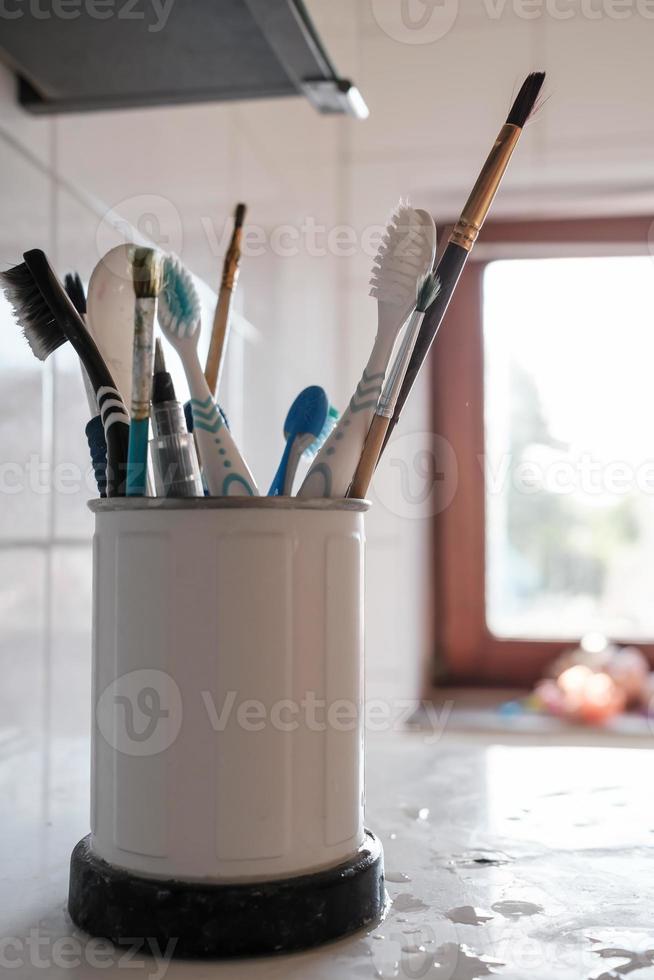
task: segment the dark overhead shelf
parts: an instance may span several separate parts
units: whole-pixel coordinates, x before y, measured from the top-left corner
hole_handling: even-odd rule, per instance
[[[364,118],[368,111],[356,88],[348,81],[339,78],[301,0],[169,0],[156,3],[151,0],[117,0],[95,4],[91,0],[65,6],[54,5],[46,17],[48,4],[42,0],[37,9],[28,4],[15,7],[21,15],[0,21],[0,55],[18,76],[20,103],[30,112],[42,114],[211,101],[305,95],[320,112],[344,112]]]

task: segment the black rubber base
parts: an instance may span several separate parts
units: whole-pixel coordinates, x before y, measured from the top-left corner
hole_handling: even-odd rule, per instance
[[[383,850],[378,839],[367,830],[365,841],[355,858],[336,867],[301,876],[267,882],[213,885],[142,877],[115,867],[93,855],[89,836],[80,841],[72,852],[68,909],[74,924],[92,935],[120,942],[143,940],[145,949],[155,940],[162,950],[175,940],[174,957],[227,957],[289,951],[310,947],[341,936],[376,920],[382,913],[384,902]]]

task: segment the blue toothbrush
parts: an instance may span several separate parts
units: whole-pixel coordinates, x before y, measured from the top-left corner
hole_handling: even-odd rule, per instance
[[[316,453],[329,434],[336,423],[338,412],[329,405],[329,401],[324,389],[318,386],[308,386],[297,396],[288,412],[284,426],[286,445],[278,468],[269,491],[269,496],[290,495],[298,464],[303,455],[311,456]]]

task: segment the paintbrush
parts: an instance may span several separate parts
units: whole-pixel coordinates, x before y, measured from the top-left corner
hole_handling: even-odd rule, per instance
[[[131,415],[129,435],[127,478],[127,496],[145,496],[147,480],[147,455],[154,352],[154,322],[157,296],[160,288],[160,264],[156,254],[151,248],[135,247],[132,254],[132,278],[135,297]]]
[[[224,362],[230,322],[231,306],[238,277],[241,251],[242,228],[247,206],[240,202],[235,209],[233,233],[224,259],[222,277],[214,318],[208,355],[204,374],[211,393],[214,397],[219,387]]]
[[[521,87],[459,218],[449,238],[448,243],[436,267],[441,289],[427,311],[402,384],[393,415],[385,434],[382,453],[399,419],[403,407],[440,326],[466,261],[475,243],[526,122],[533,111],[545,77],[544,71],[529,74]]]

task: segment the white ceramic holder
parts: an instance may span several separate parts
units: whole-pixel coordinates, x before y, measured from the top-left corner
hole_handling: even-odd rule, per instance
[[[176,939],[175,955],[233,955],[305,947],[352,930],[378,918],[383,906],[383,858],[379,842],[364,826],[363,741],[363,585],[365,501],[241,497],[172,499],[129,498],[92,501],[95,518],[94,548],[92,801],[91,832],[72,852],[69,909],[74,922],[91,933],[117,939],[138,936]]]

